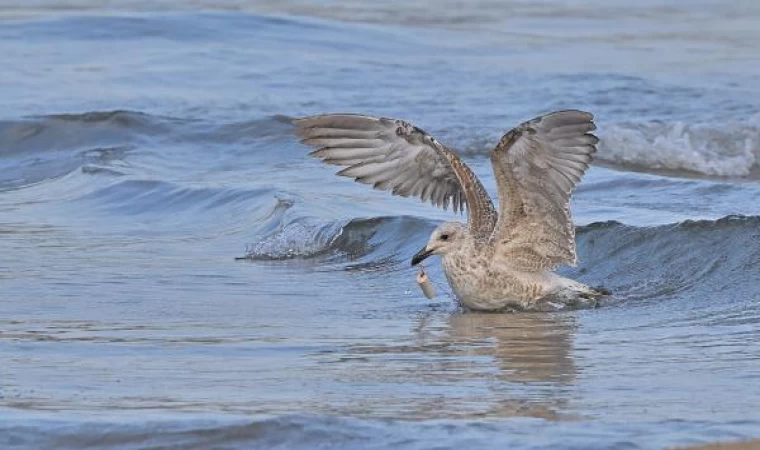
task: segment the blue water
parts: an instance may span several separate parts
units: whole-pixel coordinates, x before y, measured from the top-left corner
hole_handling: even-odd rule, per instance
[[[22,3],[0,1],[0,381],[0,448],[105,448],[657,448],[760,437],[760,181],[760,6],[713,1],[567,2],[342,2],[213,0],[201,3],[79,0],[66,4],[40,0]],[[293,137],[290,118],[325,112],[359,112],[407,119],[458,150],[491,192],[496,192],[487,155],[502,133],[521,121],[560,107],[587,109],[596,115],[601,141],[597,161],[577,190],[572,207],[578,230],[579,267],[560,269],[564,274],[611,289],[615,295],[598,309],[547,314],[475,314],[459,311],[435,260],[427,269],[440,294],[432,303],[419,293],[409,261],[437,224],[453,215],[336,177]]]

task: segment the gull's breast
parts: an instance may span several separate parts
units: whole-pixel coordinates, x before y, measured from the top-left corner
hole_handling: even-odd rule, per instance
[[[466,260],[456,255],[442,259],[444,272],[453,291],[463,305],[476,310],[498,310],[511,307],[523,309],[529,309],[538,301],[556,287],[551,278],[540,272],[530,273],[516,271],[507,266],[493,266],[484,261]]]

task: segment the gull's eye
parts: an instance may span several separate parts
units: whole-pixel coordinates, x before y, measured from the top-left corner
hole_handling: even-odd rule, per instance
[[[440,240],[444,241],[448,240],[449,236],[448,234],[443,234],[440,236]]]

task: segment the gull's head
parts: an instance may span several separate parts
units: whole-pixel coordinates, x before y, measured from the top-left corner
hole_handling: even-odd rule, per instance
[[[424,248],[414,255],[411,261],[413,267],[428,257],[434,255],[442,256],[450,252],[459,248],[463,243],[466,236],[466,230],[463,224],[456,222],[446,222],[435,229],[431,235],[430,239]]]

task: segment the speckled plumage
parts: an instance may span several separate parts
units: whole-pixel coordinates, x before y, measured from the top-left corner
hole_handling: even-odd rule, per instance
[[[576,260],[574,228],[569,209],[569,200],[573,190],[591,162],[598,140],[591,132],[595,129],[592,115],[583,111],[569,110],[555,112],[524,122],[505,134],[491,154],[500,202],[498,213],[483,186],[468,166],[451,150],[420,129],[401,120],[349,114],[320,115],[295,120],[296,132],[304,143],[318,147],[312,154],[328,163],[347,167],[338,173],[382,190],[390,190],[394,195],[415,196],[445,209],[451,204],[455,211],[467,207],[469,223],[446,222],[434,231],[429,242],[413,260],[413,264],[431,255],[440,255],[448,282],[463,305],[476,310],[531,309],[552,309],[576,302],[594,302],[603,292],[552,273],[559,264],[574,264]]]
[[[496,247],[487,242],[479,242],[463,232],[463,239],[450,250],[441,255],[443,268],[448,282],[454,292],[463,305],[471,309],[483,311],[516,310],[553,310],[571,306],[593,306],[603,293],[582,284],[560,276],[549,270],[527,271],[518,269],[511,265],[509,258],[504,258],[496,252]],[[436,240],[443,233],[452,233],[451,229],[454,223],[447,223],[435,231],[430,241]],[[434,244],[429,243],[426,248]]]

